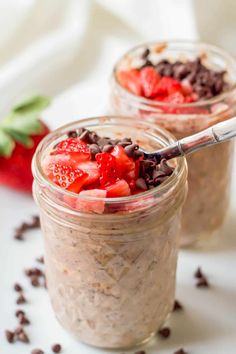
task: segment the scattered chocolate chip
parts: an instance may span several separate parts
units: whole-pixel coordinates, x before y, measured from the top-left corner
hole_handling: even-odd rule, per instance
[[[44,264],[44,257],[42,256],[38,258],[35,260],[39,263]]]
[[[115,147],[113,145],[107,144],[108,145],[104,145],[102,149],[103,152],[111,152],[111,150]]]
[[[15,336],[14,332],[7,330],[6,329],[5,334],[6,338],[9,343],[13,343],[14,341]]]
[[[22,286],[18,283],[15,283],[14,288],[15,291],[18,292],[22,292],[23,290]]]
[[[174,354],[188,354],[185,350],[181,348],[181,349],[178,350],[173,353]]]
[[[31,279],[31,285],[35,287],[39,287],[40,284],[38,276],[32,276]]]
[[[59,344],[54,344],[51,349],[53,349],[51,350],[55,353],[60,353],[61,351],[61,345]]]
[[[29,325],[30,323],[30,322],[27,317],[26,317],[24,313],[22,314],[20,314],[17,316],[19,320],[20,325]]]
[[[67,133],[68,138],[77,138],[78,136],[77,132],[74,130],[70,131]]]
[[[169,337],[171,333],[171,331],[168,327],[164,327],[158,331],[159,336],[160,336],[165,339]]]
[[[141,53],[141,57],[142,59],[146,59],[150,53],[150,49],[149,48],[145,48],[142,54]]]
[[[25,270],[25,273],[28,277],[35,276],[39,277],[44,275],[42,271],[38,268],[37,267],[33,268],[29,268]]]
[[[100,147],[96,144],[93,144],[89,145],[89,146],[91,153],[93,159],[95,159],[96,154],[100,153],[101,151]]]
[[[175,300],[173,307],[173,312],[178,311],[184,310],[183,309],[182,303],[181,305],[180,302],[177,300]]]
[[[17,299],[16,302],[18,305],[26,303],[26,301],[25,297],[21,294]]]
[[[34,229],[40,227],[40,221],[39,216],[32,216],[32,218],[31,222],[24,222],[17,228],[15,230],[14,238],[18,240],[24,240],[24,234],[27,230]]]
[[[139,146],[138,145],[133,143],[133,144],[126,146],[124,149],[127,155],[128,156],[132,158],[133,158],[134,154],[135,151],[139,149]]]
[[[200,287],[201,289],[201,287],[208,288],[209,286],[209,284],[206,278],[205,277],[201,277],[203,278],[200,278],[196,284],[196,287]]]
[[[18,327],[15,331],[15,335],[18,341],[20,341],[24,343],[29,343],[29,338],[22,327]]]
[[[43,353],[45,352],[40,349],[33,349],[31,352],[31,354],[45,354]]]
[[[24,314],[26,313],[22,310],[17,310],[15,313],[16,318],[17,317],[26,315]]]
[[[196,278],[200,278],[204,277],[204,274],[202,272],[200,267],[199,266],[194,274],[195,279]]]
[[[79,136],[79,139],[85,142],[88,142],[89,135],[89,131],[88,130],[84,130]]]

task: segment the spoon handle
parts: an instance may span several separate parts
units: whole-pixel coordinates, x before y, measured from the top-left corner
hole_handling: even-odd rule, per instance
[[[175,157],[180,156],[186,155],[197,151],[203,148],[223,142],[228,140],[236,136],[236,117],[217,124],[209,128],[198,133],[182,139],[171,145],[158,151],[160,158],[170,159]]]

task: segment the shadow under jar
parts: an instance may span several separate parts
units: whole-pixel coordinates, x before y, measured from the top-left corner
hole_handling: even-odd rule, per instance
[[[125,54],[118,62],[114,68],[111,85],[111,112],[115,114],[133,116],[159,125],[171,132],[178,139],[200,131],[216,123],[233,117],[236,113],[236,62],[229,54],[214,46],[202,43],[180,42],[176,41],[164,43],[149,43],[136,47]],[[187,246],[193,244],[204,245],[212,235],[219,231],[224,221],[229,204],[230,187],[233,155],[233,140],[198,152],[187,157],[188,169],[188,195],[183,210],[181,237],[181,246]],[[201,58],[201,62],[207,67],[219,71],[226,71],[225,75],[228,86],[225,92],[210,99],[204,99],[193,103],[173,104],[156,101],[132,94],[120,84],[116,74],[123,70],[128,70],[132,68],[138,68],[144,64],[147,59],[140,59],[142,54],[149,53],[148,57],[156,64],[164,59],[174,62],[179,61],[184,62]]]
[[[81,120],[63,127],[48,135],[40,144],[33,159],[34,184],[33,188],[34,196],[40,210],[41,225],[44,236],[47,285],[53,308],[59,321],[69,332],[82,341],[94,346],[110,348],[123,348],[135,346],[148,340],[163,324],[173,307],[175,292],[176,263],[179,245],[179,232],[182,206],[185,200],[187,185],[187,170],[185,158],[179,158],[174,161],[175,169],[171,176],[159,186],[143,193],[126,197],[108,199],[85,197],[63,190],[48,180],[42,169],[42,162],[55,144],[65,138],[67,132],[82,127],[95,131],[100,135],[112,137],[124,137],[128,135],[146,149],[153,149],[168,145],[175,140],[169,133],[149,123],[130,118],[104,117]],[[100,203],[104,204],[104,212],[100,214],[79,211],[71,206],[74,199],[78,205]]]

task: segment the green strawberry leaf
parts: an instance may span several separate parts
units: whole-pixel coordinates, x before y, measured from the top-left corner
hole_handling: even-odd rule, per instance
[[[7,134],[4,132],[0,130],[0,155],[6,157],[6,158],[10,157],[15,146],[14,140]]]
[[[44,109],[49,106],[49,105],[51,101],[49,97],[41,96],[36,96],[29,98],[19,103],[12,109],[11,113],[14,113],[22,115],[35,113],[33,114],[37,115]]]

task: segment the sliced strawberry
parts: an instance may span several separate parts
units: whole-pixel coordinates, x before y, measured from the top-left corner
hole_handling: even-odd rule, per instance
[[[122,146],[116,145],[113,149],[111,153],[115,158],[119,170],[120,176],[126,180],[134,179],[135,177],[135,163],[133,159],[127,156]]]
[[[106,186],[107,185],[115,183],[119,177],[119,171],[115,157],[109,153],[105,152],[103,152],[96,155],[96,160],[98,165],[98,169],[100,174],[100,182],[102,187]]]
[[[83,212],[87,212],[101,214],[104,212],[105,206],[105,201],[101,200],[85,200],[78,198],[76,202],[76,210]],[[85,196],[96,198],[106,198],[107,194],[107,190],[96,189],[92,189],[90,190],[84,190],[79,193],[79,196],[84,197]]]
[[[88,161],[77,164],[77,168],[87,173],[88,175],[86,179],[84,184],[85,186],[93,184],[99,179],[100,175],[97,163],[94,161]]]
[[[150,98],[155,97],[158,93],[158,84],[160,80],[160,76],[154,68],[150,66],[149,66],[142,68],[140,74],[140,78],[141,84],[143,88],[143,92],[145,97]]]
[[[130,69],[132,70],[123,71],[119,71],[117,74],[118,81],[119,81],[122,86],[135,95],[140,96],[142,96],[143,90],[142,91],[142,86],[140,80],[140,71],[136,69]]]
[[[68,154],[74,159],[78,162],[86,161],[90,160],[90,150],[86,143],[79,139],[75,138],[69,138],[60,142],[57,146],[53,154]]]
[[[66,165],[64,165],[60,163],[55,163],[57,164],[52,164],[48,166],[48,168],[50,172],[48,176],[53,182],[63,188],[73,192],[78,193],[86,180],[88,176],[88,174],[79,169],[75,169],[74,167]]]
[[[185,98],[182,93],[177,91],[177,92],[172,93],[167,96],[164,100],[164,102],[172,104],[183,104],[185,102]]]
[[[122,197],[129,196],[131,193],[130,188],[127,182],[123,179],[119,180],[115,183],[106,187],[107,195],[108,198]]]
[[[178,91],[180,92],[182,91],[182,87],[180,82],[170,77],[165,77],[165,76],[161,78],[156,88],[156,95],[160,95],[162,96],[169,95]]]

